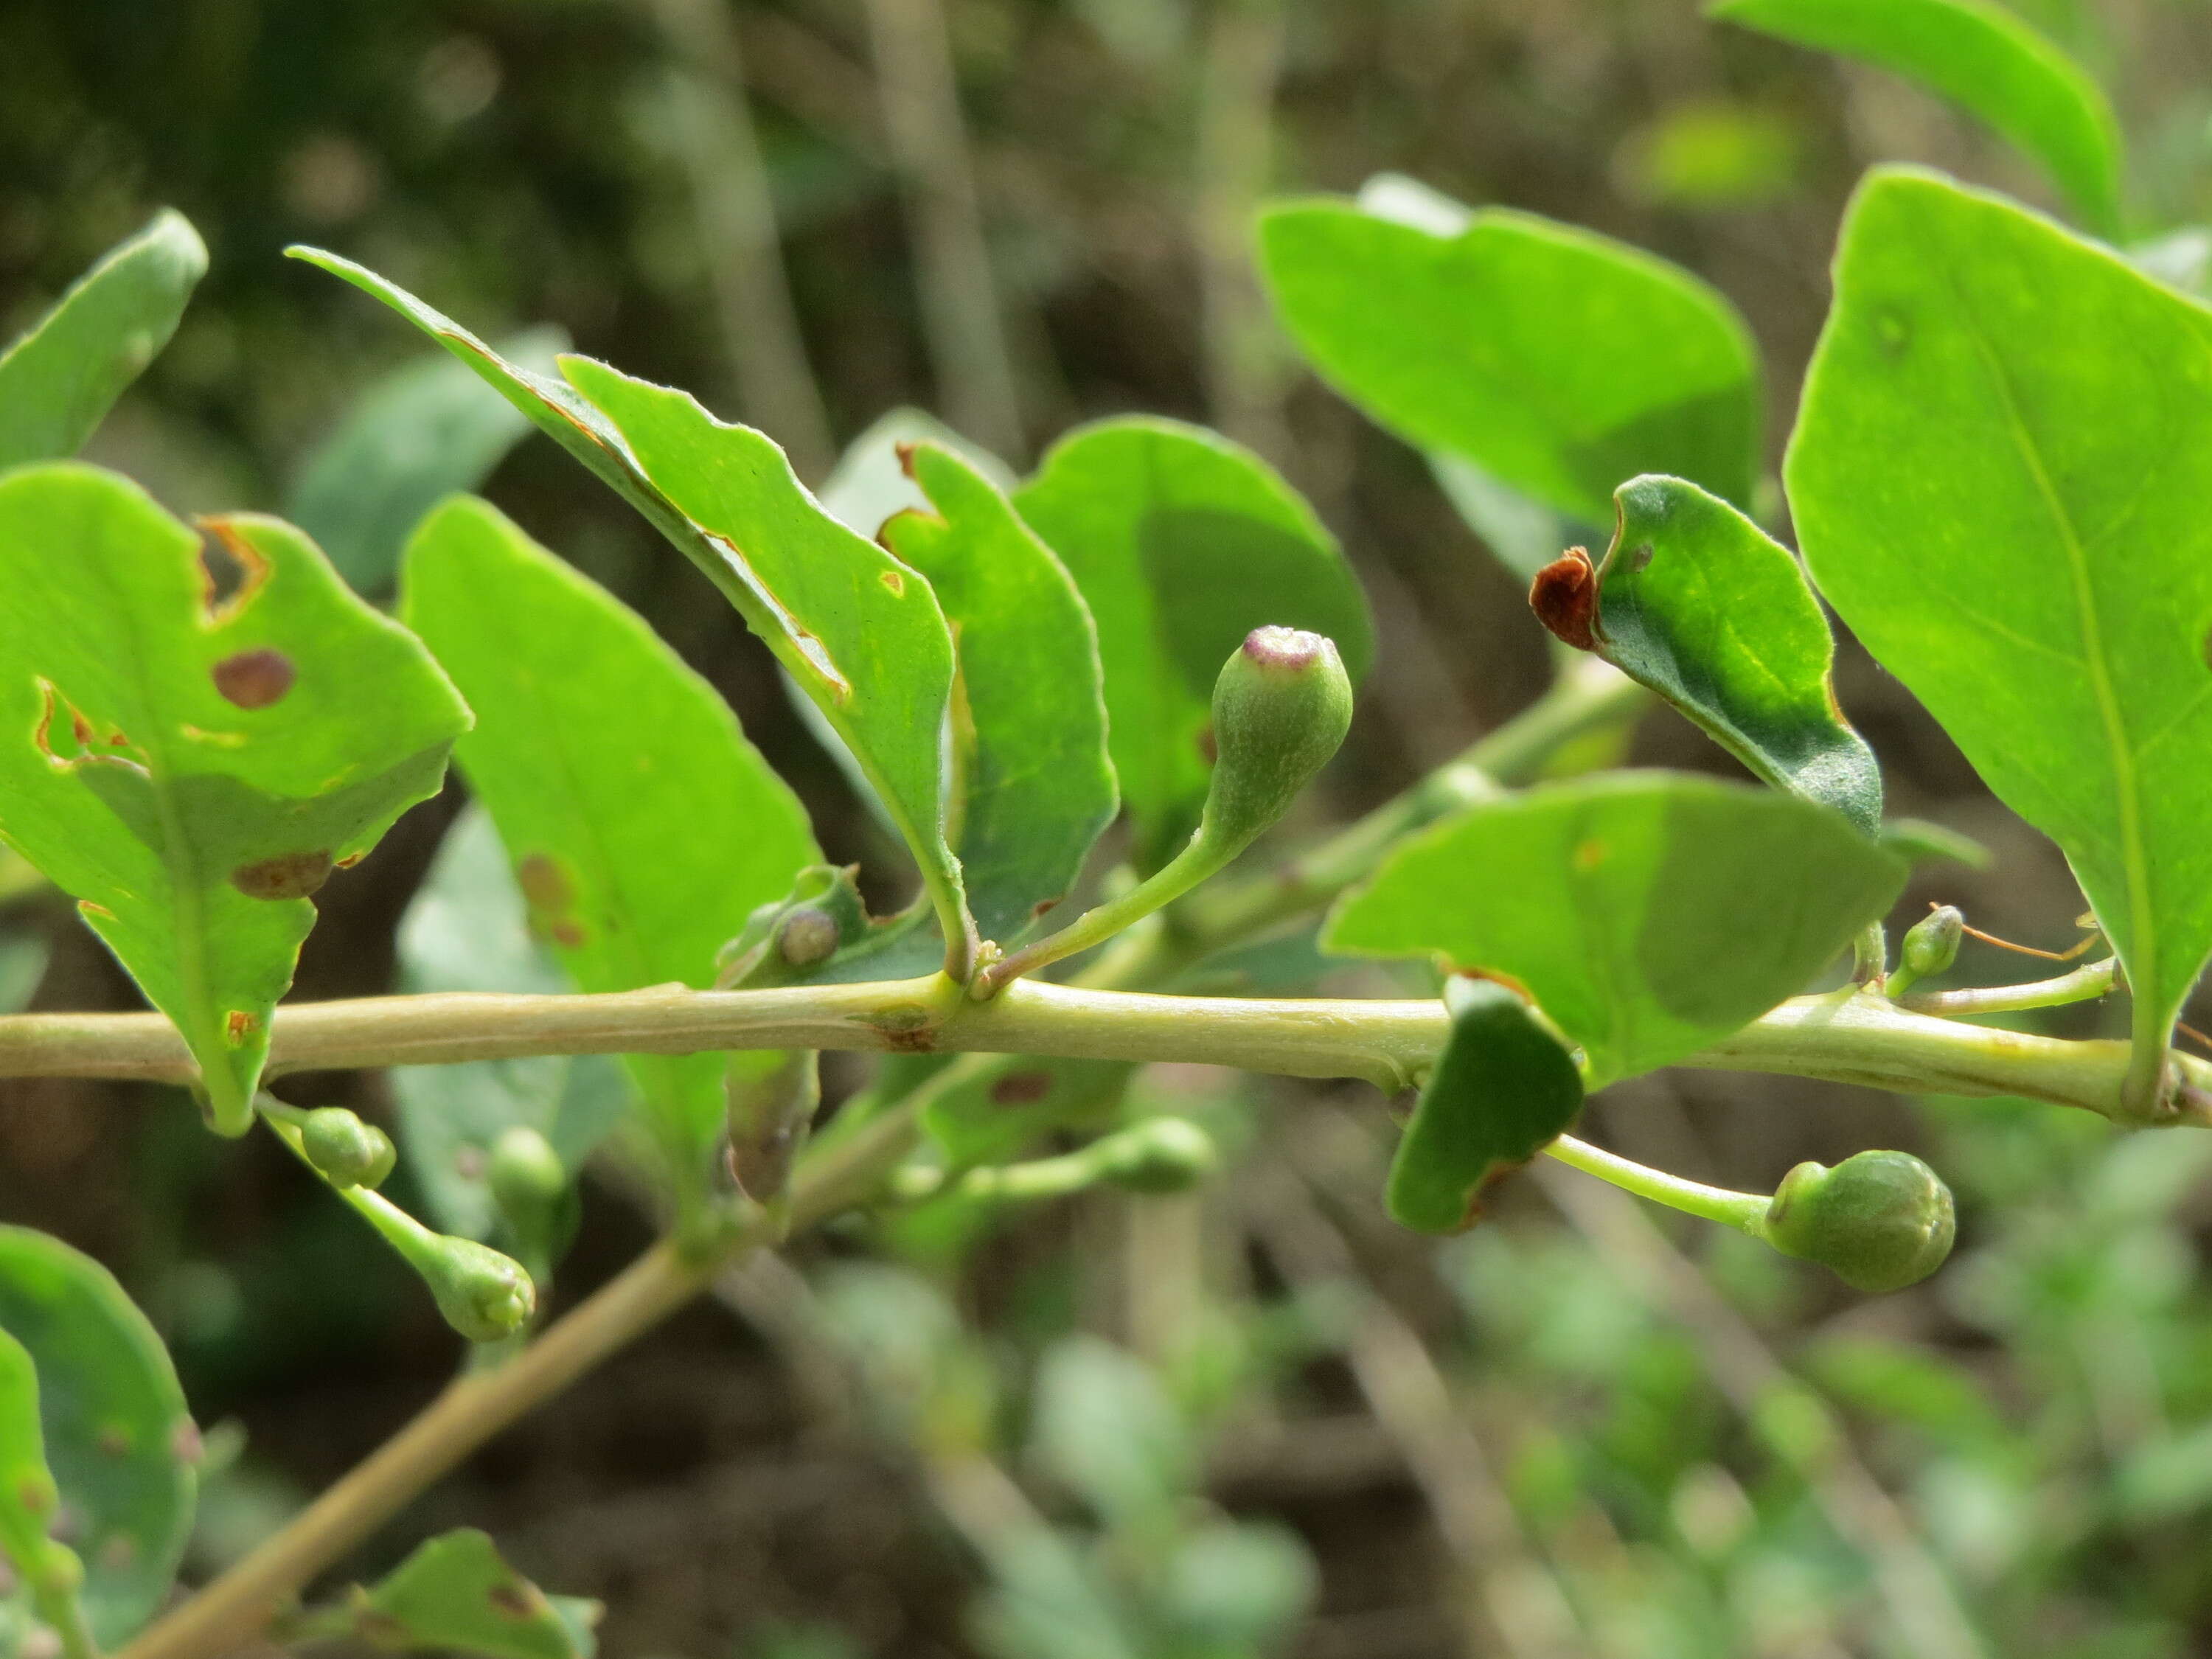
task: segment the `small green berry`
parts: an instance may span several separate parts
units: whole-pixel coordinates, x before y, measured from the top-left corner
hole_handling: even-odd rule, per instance
[[[396,1163],[396,1150],[389,1138],[380,1129],[363,1121],[356,1114],[344,1108],[327,1107],[308,1112],[300,1124],[301,1148],[308,1162],[334,1186],[342,1189],[356,1186],[374,1190],[390,1175]]]
[[[1161,1115],[1094,1144],[1103,1179],[1125,1190],[1158,1195],[1185,1191],[1200,1182],[1218,1167],[1219,1160],[1215,1143],[1205,1130],[1185,1118]]]
[[[1212,716],[1216,758],[1200,830],[1224,852],[1241,849],[1278,819],[1341,745],[1352,719],[1353,693],[1336,647],[1326,635],[1272,625],[1253,630],[1224,666],[1212,693]]]
[[[1784,1254],[1823,1263],[1854,1288],[1876,1293],[1905,1288],[1930,1275],[1948,1256],[1955,1235],[1955,1211],[1950,1190],[1923,1161],[1899,1151],[1866,1151],[1831,1169],[1810,1161],[1792,1168],[1777,1189],[1765,1215],[1765,1237]]]

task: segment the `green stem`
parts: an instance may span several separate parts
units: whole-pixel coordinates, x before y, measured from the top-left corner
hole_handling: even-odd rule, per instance
[[[2094,1000],[2109,994],[2118,981],[2118,959],[2107,957],[2051,979],[2014,985],[1907,994],[1895,998],[1900,1006],[1919,1013],[1950,1017],[2031,1010]]]
[[[1767,1195],[1741,1193],[1697,1183],[1641,1164],[1565,1134],[1545,1148],[1547,1156],[1638,1196],[1679,1211],[1725,1224],[1754,1237],[1764,1237],[1765,1218],[1771,1200]]]
[[[974,977],[973,995],[986,1000],[1017,978],[1102,944],[1206,882],[1242,850],[1242,846],[1224,846],[1201,830],[1176,857],[1146,880],[1116,897],[1088,910],[1060,930],[990,964]]]

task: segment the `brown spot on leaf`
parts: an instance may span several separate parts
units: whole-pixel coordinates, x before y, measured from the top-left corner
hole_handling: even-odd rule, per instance
[[[112,1571],[121,1571],[129,1568],[137,1559],[139,1553],[138,1541],[128,1534],[118,1532],[109,1535],[99,1547],[98,1559],[102,1566]]]
[[[516,865],[516,880],[526,901],[534,908],[556,914],[571,908],[576,902],[576,885],[568,871],[556,857],[544,852],[531,852]]]
[[[227,1012],[225,1021],[225,1035],[227,1042],[233,1047],[241,1047],[260,1026],[262,1021],[254,1014],[246,1010],[231,1010]]]
[[[328,848],[283,854],[236,867],[230,873],[231,884],[248,897],[273,901],[289,900],[310,896],[325,884],[334,865]]]
[[[337,860],[334,868],[342,870],[349,869],[359,864],[365,855],[363,852],[356,852]]]
[[[912,481],[915,477],[915,457],[917,447],[915,441],[902,439],[895,443],[895,453],[902,474]]]
[[[905,591],[905,585],[902,574],[896,570],[886,570],[880,573],[879,580],[884,586],[896,597],[902,597]]]
[[[584,926],[573,918],[562,917],[554,921],[548,930],[554,943],[568,949],[580,948],[587,942],[589,935]]]
[[[296,670],[291,659],[280,650],[263,647],[237,653],[214,664],[210,673],[217,691],[228,702],[243,709],[260,709],[278,702],[288,694],[296,680]]]
[[[108,1424],[98,1431],[95,1443],[100,1451],[106,1455],[118,1457],[127,1455],[131,1449],[132,1441],[127,1428],[120,1425]]]
[[[1597,581],[1595,569],[1587,549],[1576,545],[1537,573],[1531,584],[1528,600],[1540,623],[1557,637],[1577,649],[1593,652],[1596,647]]]
[[[79,712],[72,708],[70,716],[73,738],[80,748],[90,745],[95,739],[97,734],[89,721]]]
[[[1016,1072],[999,1079],[990,1088],[989,1097],[993,1103],[1004,1106],[1033,1105],[1050,1094],[1054,1079],[1049,1073],[1042,1071]]]
[[[411,1632],[403,1621],[380,1610],[364,1607],[355,1610],[356,1629],[363,1638],[378,1647],[392,1649],[404,1649],[411,1644]]]
[[[1578,871],[1585,873],[1595,871],[1604,863],[1609,851],[1602,841],[1593,838],[1580,842],[1575,848],[1571,856],[1574,867]]]
[[[1067,894],[1064,893],[1042,899],[1032,906],[1031,915],[1033,919],[1042,917],[1065,901]]]
[[[519,1621],[527,1621],[538,1616],[538,1607],[528,1585],[511,1581],[492,1586],[486,1591],[486,1600],[495,1612],[504,1617]]]

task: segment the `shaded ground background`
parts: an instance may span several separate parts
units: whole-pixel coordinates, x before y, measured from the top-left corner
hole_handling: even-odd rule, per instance
[[[1797,1159],[1893,1144],[1925,1152],[1960,1191],[1960,1251],[1929,1286],[1873,1304],[1711,1231],[1660,1229],[1527,1182],[1495,1226],[1437,1250],[1386,1231],[1373,1196],[1388,1133],[1372,1096],[1176,1073],[1147,1080],[1246,1141],[1236,1173],[1204,1201],[1100,1199],[1024,1218],[967,1255],[868,1279],[860,1237],[833,1235],[659,1334],[474,1460],[351,1565],[369,1571],[433,1525],[485,1524],[550,1588],[605,1596],[612,1655],[1113,1654],[1116,1648],[975,1628],[1021,1503],[1093,1534],[1032,1422],[1031,1376],[1077,1330],[1102,1334],[1166,1367],[1202,1454],[1193,1494],[1288,1525],[1310,1551],[1319,1591],[1286,1650],[1364,1656],[1545,1653],[1547,1607],[1571,1607],[1578,1653],[1971,1653],[1937,1604],[1961,1603],[1993,1654],[2212,1653],[2212,1304],[2203,1273],[2208,1152],[2008,1103],[1914,1103],[1814,1084],[1684,1073],[1616,1090],[1593,1114],[1598,1138],[1693,1177],[1763,1188]],[[1380,168],[1599,228],[1690,264],[1743,307],[1768,356],[1776,453],[1826,302],[1824,266],[1844,194],[1869,161],[1906,156],[2044,200],[2025,165],[1915,92],[1644,0],[1397,0],[1378,4],[1003,0],[392,0],[373,7],[246,0],[17,0],[0,9],[0,322],[20,323],[160,203],[191,216],[216,260],[181,333],[95,446],[179,510],[271,505],[355,392],[416,346],[384,313],[278,252],[311,240],[377,266],[487,333],[550,320],[589,350],[769,428],[816,480],[837,447],[894,404],[929,405],[1022,464],[1076,420],[1132,409],[1214,422],[1273,457],[1342,538],[1375,602],[1385,647],[1353,737],[1312,816],[1378,801],[1528,702],[1547,675],[1546,649],[1511,581],[1450,513],[1419,460],[1298,372],[1249,280],[1243,223],[1261,193],[1352,187]],[[113,1264],[173,1338],[201,1420],[240,1425],[246,1449],[211,1494],[199,1561],[215,1565],[397,1425],[447,1374],[453,1345],[420,1297],[270,1146],[218,1146],[160,1091],[0,1084],[0,1216],[54,1230]],[[536,534],[617,588],[732,697],[752,737],[799,787],[834,856],[879,860],[883,852],[735,618],[670,550],[550,446],[526,442],[487,491]],[[2131,134],[2145,229],[2212,216],[2212,11],[2195,0],[2038,0],[2023,9],[2105,77]],[[1847,647],[1841,696],[1887,763],[1894,805],[1982,837],[1997,867],[1925,871],[1906,908],[1941,897],[2008,937],[2063,945],[2079,902],[2055,852],[2001,811],[1910,698]],[[387,988],[392,927],[453,811],[449,795],[328,891],[298,994],[316,998]],[[735,117],[756,133],[795,317],[780,380],[727,190]],[[56,939],[40,1006],[131,1006],[131,994],[87,934],[36,905],[11,917]],[[961,1315],[960,1331],[857,1375],[838,1340],[897,1297]],[[644,1237],[619,1195],[596,1190],[562,1294],[589,1289]],[[1687,726],[1653,715],[1637,760],[1725,769]],[[971,188],[988,286],[916,251],[959,234]],[[933,76],[950,66],[962,125],[928,119]],[[326,1097],[380,1106],[375,1079],[323,1079]],[[1027,1500],[977,1474],[978,1448],[1027,1484]]]

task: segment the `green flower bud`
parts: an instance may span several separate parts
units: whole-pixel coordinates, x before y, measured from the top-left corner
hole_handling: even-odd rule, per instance
[[[440,1237],[415,1260],[443,1316],[454,1329],[472,1342],[490,1342],[509,1336],[524,1328],[535,1310],[535,1288],[528,1273],[514,1260],[475,1241],[456,1237]]]
[[[1917,979],[1940,974],[1949,969],[1955,961],[1964,933],[1963,914],[1957,907],[1945,906],[1936,908],[1906,932],[1902,941],[1900,957],[1902,969]]]
[[[1155,1117],[1098,1142],[1092,1148],[1103,1179],[1126,1190],[1146,1194],[1170,1194],[1186,1190],[1201,1182],[1218,1166],[1218,1154],[1212,1137],[1197,1124],[1178,1116]]]
[[[1954,1243],[1955,1217],[1952,1193],[1931,1169],[1917,1158],[1896,1151],[1869,1151],[1856,1154],[1832,1169],[1808,1161],[1789,1171],[1769,1204],[1764,1230],[1767,1241],[1785,1254],[1821,1263],[1856,1290],[1877,1293],[1901,1289],[1924,1279],[1943,1262]]]
[[[309,1111],[298,1122],[301,1149],[308,1162],[336,1188],[359,1187],[374,1190],[390,1175],[396,1163],[396,1151],[392,1141],[381,1130],[363,1121],[356,1114],[344,1108],[329,1107]]]
[[[1349,727],[1354,695],[1334,641],[1321,635],[1272,625],[1255,629],[1230,658],[1217,680],[1212,696],[1212,735],[1217,755],[1200,833],[1224,854],[1240,850],[1277,820],[1341,744]]]
[[[514,1125],[506,1129],[493,1145],[486,1165],[486,1181],[497,1206],[524,1231],[542,1219],[566,1193],[569,1176],[556,1152],[541,1132],[527,1125]]]

